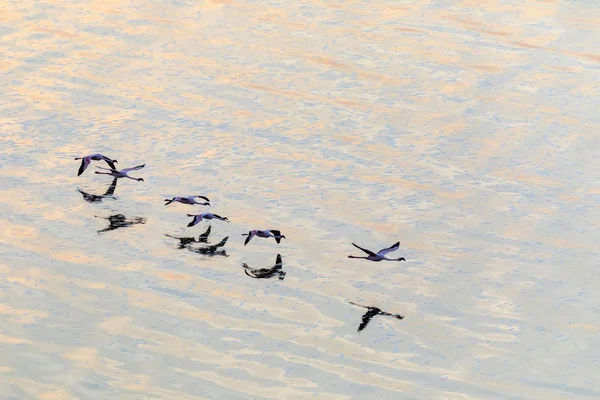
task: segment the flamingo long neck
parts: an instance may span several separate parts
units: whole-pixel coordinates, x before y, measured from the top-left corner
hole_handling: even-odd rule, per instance
[[[388,258],[384,256],[383,258],[382,256],[382,260],[389,261],[400,261],[404,260],[402,258],[392,259]]]

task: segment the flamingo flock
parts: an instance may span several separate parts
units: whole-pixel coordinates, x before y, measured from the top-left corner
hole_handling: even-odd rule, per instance
[[[86,156],[74,158],[81,161],[77,176],[81,176],[88,167],[92,161],[104,161],[110,168],[96,166],[102,171],[95,171],[95,174],[108,175],[114,178],[108,190],[102,195],[92,195],[78,189],[85,201],[92,203],[98,203],[107,197],[113,197],[118,179],[125,178],[131,179],[142,183],[144,178],[137,178],[129,176],[129,172],[143,169],[145,164],[120,170],[116,169],[117,160],[97,153]],[[217,250],[225,245],[229,237],[223,238],[218,244],[195,248],[191,248],[191,244],[200,243],[207,244],[211,229],[210,224],[207,229],[197,240],[193,237],[177,237],[165,235],[179,240],[179,249],[186,248],[191,251],[204,255],[211,256],[219,255],[228,257],[226,250]],[[283,265],[281,254],[277,254],[275,263],[272,267],[255,269],[243,262],[242,267],[246,275],[255,279],[268,279],[276,276],[280,280],[284,280],[286,272],[282,271]],[[353,246],[364,252],[366,256],[357,256],[349,255],[348,258],[355,259],[364,259],[375,262],[386,261],[406,261],[404,257],[394,258],[387,258],[386,255],[399,249],[401,242],[396,242],[391,246],[380,250],[376,253],[352,243]],[[378,315],[395,317],[402,320],[403,316],[382,311],[379,307],[365,306],[350,301],[350,304],[367,309],[358,328],[358,332],[362,331],[373,317]],[[246,237],[244,243],[245,247],[253,237],[266,238],[274,238],[276,243],[280,244],[281,240],[286,238],[280,230],[270,229],[261,230],[255,229],[241,235]],[[100,233],[124,227],[145,223],[145,218],[135,218],[128,221],[122,213],[107,218],[110,223],[109,227],[99,231]],[[166,206],[176,202],[187,205],[195,205],[210,206],[210,201],[208,197],[200,195],[192,195],[188,196],[176,196],[169,199],[164,199]],[[228,218],[208,212],[197,214],[185,214],[189,217],[194,217],[186,226],[191,228],[204,220],[219,220],[225,222],[230,222]]]

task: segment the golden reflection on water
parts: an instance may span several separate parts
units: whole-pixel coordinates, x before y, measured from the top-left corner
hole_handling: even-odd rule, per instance
[[[0,69],[5,77],[0,104],[1,251],[0,348],[8,361],[1,363],[0,397],[54,399],[86,398],[375,399],[587,398],[600,396],[595,387],[599,321],[596,314],[598,214],[597,113],[597,35],[600,10],[597,4],[559,1],[364,2],[318,1],[291,3],[106,1],[89,3],[57,0],[0,5]],[[162,206],[162,198],[194,192],[211,197],[211,211],[230,217],[231,224],[212,223],[212,244],[229,235],[226,257],[202,257],[177,247],[166,235],[199,235],[206,225],[186,229],[188,206]],[[147,163],[138,175],[146,182],[119,181],[114,196],[94,205],[83,201],[76,188],[102,195],[111,181],[89,170],[77,178],[74,157],[93,152],[115,155],[121,168]],[[365,263],[348,260],[354,242],[378,249],[399,240],[406,263]],[[243,274],[241,263],[267,267],[279,252],[284,258],[285,281],[250,280]],[[403,321],[375,317],[361,334],[355,333],[364,310],[348,305],[351,300],[407,316]],[[288,239],[277,245],[271,240],[255,240],[245,247],[241,233],[254,228],[281,229]],[[146,218],[148,223],[97,234],[114,214]]]

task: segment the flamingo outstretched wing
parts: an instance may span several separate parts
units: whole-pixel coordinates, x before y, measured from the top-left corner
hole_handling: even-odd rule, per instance
[[[387,253],[395,251],[399,249],[400,243],[401,242],[397,242],[391,246],[387,248],[381,249],[377,254],[377,255],[382,256],[386,255]]]

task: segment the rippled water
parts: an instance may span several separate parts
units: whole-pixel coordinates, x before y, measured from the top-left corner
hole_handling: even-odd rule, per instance
[[[190,1],[24,1],[0,4],[0,140],[0,241],[0,397],[7,399],[531,399],[600,398],[599,210],[600,183],[599,46],[600,6],[593,1],[314,1],[310,2]],[[119,180],[112,196],[85,202],[83,193],[100,196],[110,188],[111,178],[93,174],[93,167],[77,178],[78,157],[96,151],[117,159],[121,168],[147,163],[145,168],[130,174],[146,181]],[[163,207],[164,197],[204,194],[213,201],[208,210],[230,218],[186,228],[192,208],[178,203]],[[229,257],[207,256],[179,248],[175,236],[199,235],[211,226],[210,244],[229,237],[223,249]],[[347,259],[348,254],[360,255],[352,241],[375,251],[400,240],[404,264]],[[245,276],[240,265],[271,267],[278,252],[282,255],[286,279],[257,280]],[[404,321],[377,316],[360,335],[356,331],[364,310],[348,304],[349,300],[405,315]],[[255,239],[244,248],[241,233],[264,228],[281,229],[287,237],[279,246],[271,239]],[[110,218],[135,223],[101,233]]]

